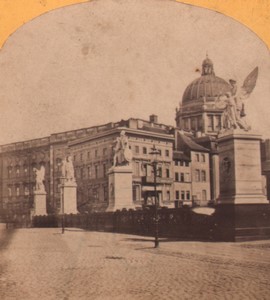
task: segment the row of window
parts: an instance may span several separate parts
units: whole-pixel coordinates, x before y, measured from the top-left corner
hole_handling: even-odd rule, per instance
[[[15,185],[14,187],[10,185],[8,186],[7,187],[7,196],[9,197],[16,196],[20,196],[21,194],[21,192],[24,192],[23,193],[24,196],[28,196],[30,192],[29,188],[29,186],[28,185],[24,185],[22,191],[21,189],[20,185]],[[31,191],[32,189],[32,187],[30,187]]]
[[[137,154],[141,154],[139,153],[145,154],[145,155],[150,153],[152,151],[151,147],[149,150],[147,147],[142,147],[141,151],[140,148],[140,147],[136,145],[134,148],[134,153]],[[164,154],[166,157],[170,157],[170,151],[167,149],[166,148]],[[162,156],[163,154],[161,149],[156,149],[159,151],[159,155]]]
[[[90,151],[89,151],[86,153],[74,154],[73,159],[73,161],[83,161],[86,157],[88,160],[91,159],[92,155]],[[96,158],[100,156],[98,155],[107,156],[108,154],[108,148],[103,148],[100,152],[99,149],[95,149],[93,153],[93,157]]]
[[[133,169],[135,177],[136,176],[146,176],[153,177],[153,167],[147,164],[144,164],[139,162],[135,162],[134,165]],[[159,166],[157,168],[157,177],[166,178],[170,178],[170,168],[163,168]]]
[[[175,191],[175,196],[176,200],[191,200],[190,193],[190,192],[188,189],[187,191],[183,190],[180,191],[178,190]],[[181,199],[180,197],[181,195]]]
[[[174,162],[175,166],[183,166],[188,167],[189,166],[189,162],[187,161],[180,160],[180,161],[175,160]]]
[[[17,165],[14,167],[11,166],[7,167],[7,170],[8,178],[11,178],[14,174],[17,178],[18,177],[21,175],[25,176],[28,175],[29,171],[29,165],[30,167],[30,172],[34,173],[33,172],[34,167],[35,168],[39,168],[43,165],[44,167],[46,164],[45,162],[41,162],[38,164],[34,162],[35,163],[31,163],[31,165],[27,164],[22,165],[24,166]],[[49,166],[49,163],[48,164]]]
[[[190,182],[190,173],[184,173],[180,172],[182,173],[175,172],[175,181],[178,182]]]
[[[183,125],[186,130],[202,131],[203,129],[203,120],[201,116],[196,117],[186,118],[184,119],[184,123]],[[207,115],[207,130],[208,132],[219,131],[221,128],[221,116],[219,115]]]
[[[107,177],[108,168],[108,164],[106,163],[105,163],[101,165],[97,165],[89,166],[86,168],[80,167],[82,168],[76,168],[75,171],[76,172],[75,176],[76,178],[85,179],[95,179],[100,178]]]
[[[195,172],[195,181],[198,182],[206,182],[206,171],[204,170],[200,170],[196,169]]]
[[[205,163],[206,162],[206,158],[205,154],[198,154],[197,152],[196,157],[196,162],[200,162]]]

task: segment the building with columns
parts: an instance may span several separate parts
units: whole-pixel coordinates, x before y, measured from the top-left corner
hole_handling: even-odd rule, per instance
[[[34,192],[35,180],[33,168],[45,167],[45,174],[44,183],[46,192],[47,214],[60,213],[61,190],[60,185],[61,172],[63,159],[68,155],[72,155],[77,185],[77,208],[79,212],[105,211],[108,206],[108,171],[113,164],[115,141],[123,130],[129,142],[129,146],[133,156],[132,161],[132,200],[135,208],[141,209],[145,206],[154,205],[154,183],[150,152],[154,145],[160,152],[158,159],[158,168],[157,189],[159,205],[163,207],[173,207],[181,205],[199,205],[203,206],[215,203],[219,196],[219,157],[217,143],[217,135],[222,129],[223,108],[218,105],[217,99],[233,89],[233,82],[229,82],[215,75],[213,62],[208,57],[203,61],[201,76],[189,84],[185,90],[175,116],[176,126],[174,127],[159,123],[157,115],[151,115],[149,120],[145,120],[133,118],[112,123],[59,133],[54,133],[47,137],[0,146],[0,211],[4,214],[30,214],[34,207]],[[270,196],[270,149],[269,140],[262,142],[262,172],[267,178],[268,200]]]

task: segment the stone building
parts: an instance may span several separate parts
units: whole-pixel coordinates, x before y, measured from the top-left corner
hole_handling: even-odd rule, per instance
[[[161,152],[158,156],[158,167],[157,190],[160,206],[174,207],[176,202],[191,205],[193,199],[197,204],[204,205],[211,200],[209,174],[209,150],[192,141],[191,136],[170,126],[158,123],[157,116],[151,115],[149,121],[137,119],[124,120],[114,123],[61,133],[57,133],[45,138],[5,145],[0,147],[1,167],[1,211],[8,211],[13,214],[28,213],[33,209],[34,176],[33,167],[45,166],[45,189],[47,193],[47,213],[59,213],[61,192],[60,187],[61,168],[63,159],[67,155],[72,155],[77,183],[77,203],[79,211],[104,211],[108,204],[108,177],[107,173],[113,162],[113,146],[121,131],[125,130],[133,156],[132,164],[133,172],[132,178],[133,196],[133,202],[137,208],[154,204],[154,185],[150,151],[154,145]],[[196,156],[200,157],[198,162]]]
[[[33,198],[35,181],[33,168],[45,167],[45,176],[44,180],[48,213],[59,213],[61,196],[60,182],[62,162],[67,155],[72,155],[77,185],[77,207],[79,212],[105,211],[108,204],[109,189],[108,184],[108,171],[113,164],[114,156],[113,148],[116,140],[123,130],[128,139],[130,149],[133,155],[132,162],[132,191],[134,207],[139,209],[145,206],[154,205],[154,185],[151,149],[155,146],[159,150],[158,161],[157,194],[160,206],[172,207],[182,205],[206,205],[210,202],[214,203],[219,197],[219,157],[217,143],[217,135],[222,129],[222,120],[224,108],[220,107],[217,100],[222,96],[231,91],[233,84],[215,75],[213,62],[208,57],[203,61],[201,76],[189,84],[184,92],[175,117],[176,127],[169,126],[159,123],[156,115],[151,115],[149,121],[131,118],[127,120],[65,132],[52,134],[48,137],[0,146],[0,209],[3,213],[18,214],[30,214],[34,204]],[[270,158],[269,141],[264,141],[262,145],[262,159],[263,173],[267,178],[267,184],[268,198],[270,198],[270,169],[269,164]]]

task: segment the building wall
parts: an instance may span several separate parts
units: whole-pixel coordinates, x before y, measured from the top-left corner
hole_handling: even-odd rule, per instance
[[[191,163],[192,183],[192,200],[198,204],[201,205],[207,205],[211,198],[210,197],[210,186],[209,163],[209,154],[200,152],[191,151],[191,157],[192,165]]]

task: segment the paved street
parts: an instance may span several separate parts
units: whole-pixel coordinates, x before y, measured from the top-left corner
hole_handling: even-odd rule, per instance
[[[77,229],[69,229],[62,235],[60,229],[18,229],[10,232],[5,236],[6,230],[1,226],[0,231],[0,299],[139,299],[270,299],[269,281],[270,277],[270,241],[249,242],[236,244],[230,243],[209,243],[181,241],[162,241],[159,249],[153,249],[153,242],[148,238],[137,236],[96,232],[88,232]]]

